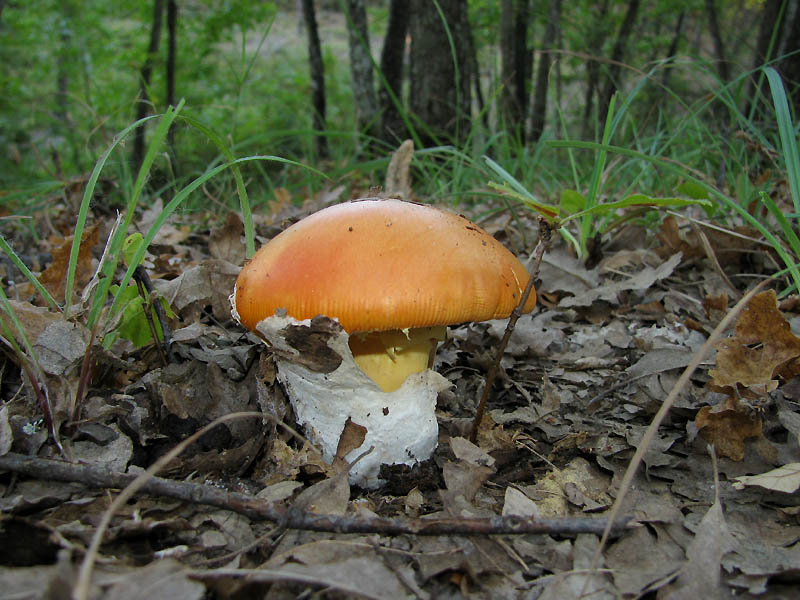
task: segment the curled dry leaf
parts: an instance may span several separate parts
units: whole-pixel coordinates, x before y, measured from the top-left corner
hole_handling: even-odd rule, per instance
[[[711,388],[716,391],[732,394],[736,388],[757,396],[761,396],[774,390],[778,384],[777,377],[787,380],[800,373],[800,339],[791,332],[789,324],[778,309],[776,295],[773,289],[756,295],[740,315],[736,324],[734,336],[723,341],[717,346],[716,368],[708,371],[712,378]]]
[[[733,398],[728,398],[722,403],[713,407],[705,406],[698,412],[695,422],[702,437],[709,443],[714,445],[719,455],[738,461],[743,460],[745,448],[745,439],[761,436],[762,428],[762,422],[758,416],[746,414]]]

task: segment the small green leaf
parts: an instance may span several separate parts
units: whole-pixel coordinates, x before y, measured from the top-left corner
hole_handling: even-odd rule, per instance
[[[141,233],[136,232],[127,237],[123,244],[122,253],[124,262],[129,266],[131,265],[136,254],[144,242],[144,239]]]
[[[151,331],[144,310],[144,302],[135,284],[131,284],[120,295],[123,308],[117,331],[120,337],[130,340],[137,348],[144,346],[153,341]],[[153,322],[160,339],[163,335],[162,330],[155,311],[151,308]],[[111,291],[115,294],[119,288],[114,284]],[[163,299],[158,300],[165,304]]]
[[[585,196],[574,190],[568,189],[561,190],[560,201],[560,214],[568,216],[583,210],[586,208],[586,200]]]
[[[686,181],[679,185],[676,191],[681,194],[688,196],[690,198],[697,200],[709,200],[709,195],[707,190],[698,184],[692,181]]]
[[[508,183],[498,184],[494,182],[489,182],[490,187],[504,194],[506,194],[518,200],[539,213],[552,223],[558,224],[558,211],[557,207],[540,202],[536,200],[529,194],[524,195],[515,190]]]
[[[709,200],[695,199],[687,199],[670,197],[664,198],[656,198],[648,196],[644,194],[633,194],[621,200],[595,205],[590,208],[571,215],[564,219],[565,221],[591,214],[596,215],[607,215],[620,208],[633,207],[649,207],[653,208],[674,207],[682,207],[692,205],[700,205],[704,207],[712,207],[713,203]]]

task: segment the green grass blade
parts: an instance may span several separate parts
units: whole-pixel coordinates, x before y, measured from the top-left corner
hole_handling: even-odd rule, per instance
[[[243,177],[238,165],[233,165],[232,172],[241,207],[245,236],[246,255],[249,259],[255,252],[254,228],[251,208]],[[229,163],[235,161],[235,156],[219,134],[196,119],[186,115],[182,115],[181,119],[204,134],[208,139],[214,143]]]
[[[161,120],[149,144],[130,197],[128,201],[126,210],[122,224],[117,230],[111,242],[110,256],[106,269],[106,273],[114,273],[119,262],[122,246],[129,227],[133,220],[135,210],[144,187],[147,176],[172,124],[186,101],[181,100],[175,108],[171,107],[161,116]],[[87,322],[89,329],[93,326],[105,301],[110,281],[101,281],[94,298]],[[87,217],[84,213],[83,218],[79,215],[78,224],[81,229],[80,233],[77,227],[72,249],[76,259],[79,247],[82,228]],[[72,253],[68,275],[74,277],[75,265],[72,264]],[[68,302],[64,311],[70,306]],[[125,133],[132,128],[126,128]],[[84,201],[88,199],[85,194]],[[88,210],[88,200],[86,209]]]
[[[617,96],[615,93],[609,103],[607,115],[602,138],[602,147],[596,157],[588,191],[586,195],[586,208],[590,210],[597,202],[597,197],[603,172],[605,167],[607,152],[604,148],[608,145],[612,133],[614,121],[614,113]],[[592,218],[590,214],[586,214],[581,220],[579,231],[580,254],[580,258],[585,258],[587,254],[587,244],[588,240],[591,235],[592,223]]]
[[[596,151],[604,149],[609,152],[650,162],[659,166],[691,181],[698,186],[706,190],[710,198],[714,199],[739,215],[745,221],[757,230],[770,244],[790,271],[796,289],[800,292],[800,273],[794,260],[786,251],[781,242],[766,225],[752,215],[742,206],[725,195],[716,188],[693,174],[684,166],[662,157],[653,157],[640,152],[616,146],[604,145],[593,142],[569,141],[554,141],[547,142],[551,148],[582,148]]]
[[[37,277],[32,273],[7,242],[4,237],[0,236],[0,248],[9,258],[16,267],[20,270],[23,275],[34,287],[48,304],[57,311],[61,312],[61,308],[53,297],[45,287],[41,283]]]
[[[800,214],[800,158],[798,154],[798,147],[788,103],[783,84],[779,75],[774,68],[768,66],[765,70],[772,93],[785,165],[794,207],[795,214]]]
[[[115,136],[112,142],[95,164],[86,186],[79,210],[68,264],[65,291],[65,302],[64,315],[68,316],[74,285],[74,281],[80,244],[91,201],[101,172],[113,151],[125,138],[129,133],[146,122],[157,117],[154,115],[144,118],[126,127]]]

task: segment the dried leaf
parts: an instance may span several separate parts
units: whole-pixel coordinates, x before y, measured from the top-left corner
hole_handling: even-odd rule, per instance
[[[248,578],[258,581],[263,576],[267,582],[279,580],[313,583],[343,592],[349,597],[355,596],[378,600],[404,599],[411,597],[408,590],[398,577],[404,573],[403,581],[413,585],[413,576],[406,567],[395,570],[389,568],[374,549],[363,543],[359,544],[349,541],[338,541],[330,540],[313,542],[295,547],[284,553],[274,556],[264,565],[265,569],[253,570]]]
[[[756,295],[742,312],[737,320],[734,336],[720,342],[717,347],[716,368],[708,371],[712,378],[712,389],[730,394],[739,386],[759,396],[774,390],[778,383],[776,379],[779,375],[788,379],[799,373],[800,369],[796,360],[800,355],[800,339],[791,332],[789,324],[779,310],[774,289]]]
[[[306,489],[298,495],[293,504],[293,509],[320,514],[339,515],[345,515],[350,495],[350,488],[347,473],[343,472],[331,478],[318,482]]]
[[[242,238],[244,231],[243,224],[239,215],[235,212],[231,211],[227,215],[224,225],[213,230],[209,237],[209,253],[212,258],[222,260],[237,265],[242,264],[246,256],[246,250]]]
[[[461,437],[455,437],[450,439],[450,446],[453,452],[458,459],[468,462],[477,466],[482,466],[492,468],[496,460],[486,452],[465,438]]]
[[[510,486],[506,488],[502,512],[503,517],[513,515],[515,516],[539,518],[541,514],[536,503],[521,491]]]
[[[719,405],[712,407],[703,407],[698,411],[695,422],[701,436],[708,442],[714,446],[719,455],[738,461],[743,460],[745,447],[744,443],[746,439],[758,436],[762,433],[762,423],[759,417],[747,414],[743,411],[733,399],[729,398]]]
[[[383,192],[386,197],[408,200],[412,200],[412,192],[410,182],[409,171],[414,152],[414,145],[412,140],[408,139],[401,143],[397,150],[393,153],[387,170]]]
[[[658,281],[670,276],[681,260],[681,254],[675,254],[656,268],[646,267],[636,274],[626,279],[609,283],[602,286],[590,289],[573,297],[563,299],[559,304],[560,308],[577,307],[587,307],[599,300],[603,300],[613,304],[618,303],[618,294],[624,291],[649,289]]]
[[[10,451],[13,441],[13,432],[8,417],[8,406],[4,405],[0,410],[0,455],[4,455]]]
[[[762,474],[751,476],[743,476],[739,477],[734,480],[734,487],[741,490],[748,485],[754,485],[776,491],[787,493],[795,493],[800,487],[800,463],[791,463]]]
[[[53,250],[53,262],[41,273],[39,280],[58,302],[63,302],[64,298],[67,272],[73,237],[68,237],[58,247]],[[99,242],[99,232],[98,223],[83,232],[76,266],[75,279],[76,285],[79,289],[89,281],[93,273],[91,249]]]
[[[346,464],[345,458],[349,453],[362,445],[368,432],[367,428],[360,425],[354,422],[348,417],[341,435],[340,436],[334,460],[341,461]]]
[[[699,598],[721,598],[724,591],[721,585],[721,563],[723,556],[736,548],[736,543],[727,526],[720,503],[716,501],[704,516],[686,552],[687,561],[683,568],[675,585],[670,587],[664,597],[670,600],[693,600]]]
[[[156,597],[165,600],[199,600],[205,596],[205,585],[189,578],[186,573],[186,568],[176,561],[169,559],[159,561],[155,561],[144,567],[133,570],[114,585],[104,597],[108,600],[151,600]]]

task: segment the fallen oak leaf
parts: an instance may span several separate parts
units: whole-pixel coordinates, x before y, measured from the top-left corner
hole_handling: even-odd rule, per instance
[[[744,309],[738,318],[733,336],[720,342],[717,347],[716,368],[709,371],[712,381],[709,386],[715,391],[733,395],[736,389],[756,396],[762,396],[776,389],[779,383],[778,377],[788,380],[800,372],[800,339],[791,332],[789,324],[779,310],[774,290],[769,290],[756,295]]]
[[[713,444],[719,455],[727,457],[735,461],[740,461],[744,458],[745,443],[746,439],[760,436],[762,432],[762,422],[758,416],[746,414],[733,398],[729,398],[714,407],[706,406],[698,411],[695,422],[700,434],[708,443]]]

